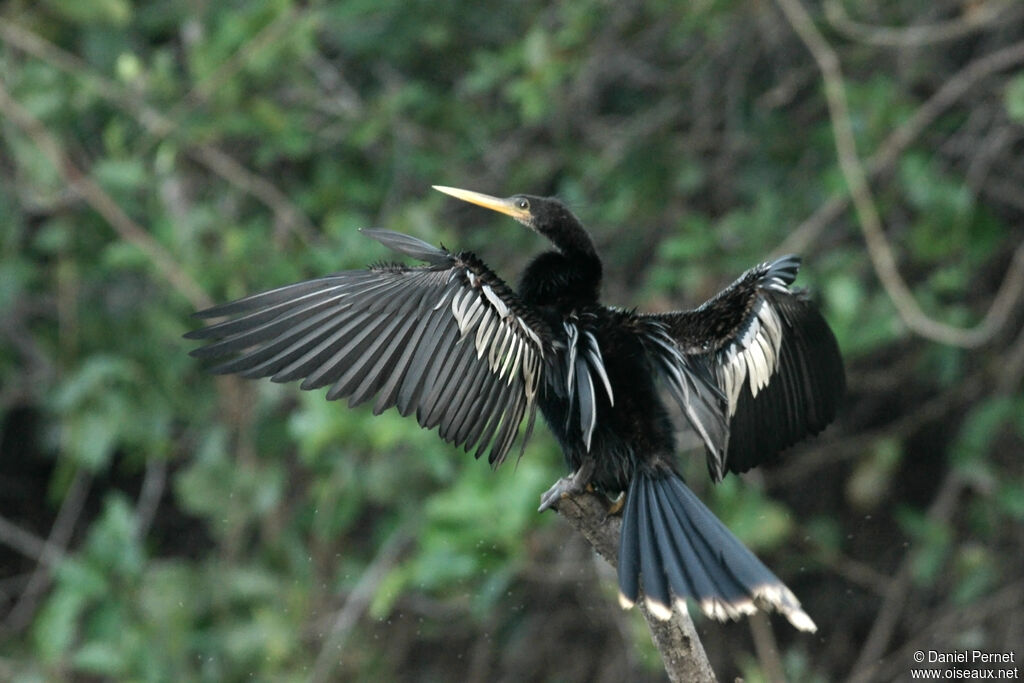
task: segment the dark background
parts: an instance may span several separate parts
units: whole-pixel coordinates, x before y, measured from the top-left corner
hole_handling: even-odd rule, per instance
[[[1024,268],[1024,5],[997,0],[608,2],[540,3],[356,0],[333,3],[82,0],[0,4],[0,680],[659,680],[663,675],[642,619],[615,604],[613,573],[555,513],[535,514],[539,495],[563,470],[557,447],[542,429],[519,464],[493,472],[391,412],[378,418],[288,386],[209,377],[188,354],[189,312],[213,302],[388,257],[359,227],[383,226],[477,253],[509,280],[545,243],[511,221],[431,192],[435,182],[497,194],[558,194],[590,226],[607,264],[606,302],[655,311],[695,305],[766,257],[796,250],[805,258],[799,283],[814,290],[846,356],[850,389],[840,419],[820,437],[790,450],[779,464],[710,486],[701,456],[683,458],[691,485],[800,597],[820,632],[800,635],[777,617],[722,625],[696,618],[703,643],[722,680],[907,680],[917,650],[1024,652],[1024,428],[1022,306]]]

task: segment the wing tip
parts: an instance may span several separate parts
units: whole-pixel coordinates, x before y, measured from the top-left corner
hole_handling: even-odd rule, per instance
[[[223,304],[196,311],[190,314],[190,317],[196,319],[203,320],[211,318],[220,317],[225,314],[220,312],[226,304]]]
[[[360,228],[359,232],[379,242],[387,248],[418,260],[434,265],[447,263],[450,257],[447,251],[438,248],[418,238],[399,232],[378,228]]]

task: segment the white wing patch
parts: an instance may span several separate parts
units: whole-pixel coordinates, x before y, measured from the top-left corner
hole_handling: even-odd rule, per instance
[[[284,286],[202,311],[201,318],[228,318],[189,333],[189,338],[206,340],[210,343],[192,352],[197,357],[223,360],[211,369],[215,374],[234,373],[282,382],[301,379],[304,391],[328,386],[327,399],[348,398],[352,407],[376,397],[373,407],[375,414],[394,406],[402,416],[414,413],[420,425],[480,456],[489,448],[491,465],[499,465],[520,432],[521,419],[529,413],[524,446],[532,430],[551,332],[542,318],[533,316],[512,291],[471,254],[453,255],[410,236],[383,230],[368,230],[364,232],[394,250],[430,264],[418,268],[389,263]]]
[[[566,370],[567,395],[570,403],[568,414],[571,417],[574,404],[578,409],[581,435],[588,452],[591,445],[592,437],[597,419],[597,396],[594,379],[595,375],[603,386],[610,405],[614,405],[614,393],[604,365],[603,359],[597,339],[591,332],[584,330],[581,335],[576,323],[566,320],[563,324],[567,337]]]
[[[460,344],[471,338],[478,359],[486,357],[490,371],[511,386],[517,376],[521,378],[528,403],[532,403],[538,390],[543,351],[538,335],[525,324],[523,320],[514,314],[491,287],[469,273],[467,279],[469,286],[453,296],[450,305],[452,314],[457,323],[461,337]]]
[[[744,382],[748,383],[751,394],[754,398],[767,386],[777,368],[782,340],[782,323],[777,313],[764,298],[759,298],[747,329],[734,341],[719,353],[720,363],[716,364],[716,378],[728,400],[729,417],[734,415]]]
[[[729,427],[723,413],[723,395],[717,386],[712,386],[712,378],[709,371],[698,363],[694,358],[681,353],[663,325],[652,321],[650,329],[642,338],[651,346],[651,356],[669,391],[684,414],[690,426],[701,439],[715,460],[720,462],[724,457]]]

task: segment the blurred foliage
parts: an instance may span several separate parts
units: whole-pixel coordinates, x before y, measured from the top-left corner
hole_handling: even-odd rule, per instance
[[[380,225],[478,253],[509,280],[543,244],[511,222],[446,200],[428,187],[439,182],[503,195],[521,191],[561,195],[592,228],[608,265],[607,302],[655,310],[696,304],[768,254],[796,248],[806,259],[800,282],[814,290],[847,355],[851,389],[846,412],[825,436],[790,451],[780,465],[710,488],[700,457],[683,460],[689,481],[795,591],[822,628],[821,639],[777,631],[781,670],[793,680],[833,680],[851,670],[893,584],[906,574],[905,603],[882,653],[893,678],[905,673],[914,641],[939,650],[1021,643],[1019,558],[1024,549],[1024,411],[1019,304],[998,333],[977,350],[941,346],[909,334],[875,276],[850,211],[818,227],[802,222],[845,191],[817,70],[775,5],[747,0],[694,3],[468,3],[399,1],[174,3],[85,0],[35,3],[13,0],[0,7],[0,87],[11,96],[0,115],[0,511],[1,679],[307,680],[311,674],[354,680],[576,680],[658,678],[659,661],[636,614],[619,614],[605,568],[551,515],[534,514],[538,496],[562,471],[561,456],[542,429],[518,464],[493,472],[392,413],[376,417],[288,387],[207,377],[181,338],[199,301],[166,277],[147,250],[69,184],[80,170],[213,302],[389,257],[356,229]],[[1018,66],[979,77],[967,96],[947,105],[876,178],[873,188],[902,272],[926,314],[953,325],[974,325],[987,310],[1023,233],[1024,75]],[[884,148],[938,89],[977,59],[1024,40],[1020,10],[944,42],[881,48],[829,27],[843,66],[856,141],[865,160]],[[697,621],[706,647],[722,679],[764,680],[767,661],[744,625]],[[959,21],[970,3],[905,0],[894,3],[842,3],[863,22],[885,27]],[[57,168],[40,144],[49,135],[69,164]],[[15,107],[39,122],[26,128]]]

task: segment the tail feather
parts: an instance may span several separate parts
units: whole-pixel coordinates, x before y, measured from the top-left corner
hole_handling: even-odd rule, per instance
[[[644,579],[644,588],[648,608],[661,619],[669,619],[671,614],[668,583],[663,568],[671,564],[670,556],[662,557],[662,552],[669,550],[661,540],[666,536],[658,533],[654,526],[652,511],[657,509],[659,501],[650,496],[653,492],[647,487],[640,487],[637,492],[638,496],[638,508],[647,514],[641,514],[638,520],[639,532],[638,536],[640,557],[640,571]]]
[[[699,601],[702,611],[718,620],[733,619],[755,612],[754,595],[755,587],[767,581],[783,585],[696,497],[680,480],[671,478],[668,482],[671,493],[666,496],[668,503],[679,517],[686,530],[686,539],[692,547],[698,563],[706,571],[713,588],[690,596]]]
[[[628,608],[638,600],[641,577],[647,606],[658,618],[668,619],[671,615],[673,595],[681,610],[687,597],[697,602],[705,614],[718,620],[735,619],[760,609],[780,611],[798,630],[815,631],[816,627],[791,591],[733,535],[685,485],[678,475],[654,475],[638,471],[631,482],[624,511],[619,560],[620,603]]]
[[[639,516],[638,496],[632,494],[635,488],[631,485],[623,511],[623,523],[620,534],[620,543],[618,565],[619,583],[620,587],[619,598],[620,605],[625,609],[629,609],[635,604],[639,591],[640,556],[639,551],[639,529],[637,523],[626,524],[625,520],[637,520]]]
[[[696,595],[709,594],[715,591],[714,583],[699,558],[688,543],[676,541],[687,537],[688,531],[664,498],[654,497],[650,499],[655,535],[663,549],[663,557],[669,561],[663,561],[662,566],[669,584],[676,595]],[[670,561],[679,557],[682,561]],[[647,487],[638,487],[642,491]]]
[[[686,549],[681,558],[687,568],[693,568],[692,572],[702,578],[699,591],[689,594],[696,599],[700,596],[715,596],[729,604],[741,604],[747,595],[742,582],[736,575],[731,565],[725,561],[725,556],[736,554],[725,552],[734,550],[730,544],[739,542],[730,534],[723,537],[715,536],[704,518],[694,519],[694,510],[689,506],[684,505],[683,501],[690,502],[687,497],[696,497],[678,480],[667,480],[669,494],[662,496],[663,503],[675,517],[678,527],[682,532],[677,543]],[[698,500],[698,512],[706,512],[709,518],[718,521]],[[679,483],[681,490],[676,489],[673,483]],[[752,558],[748,551],[740,546]]]

